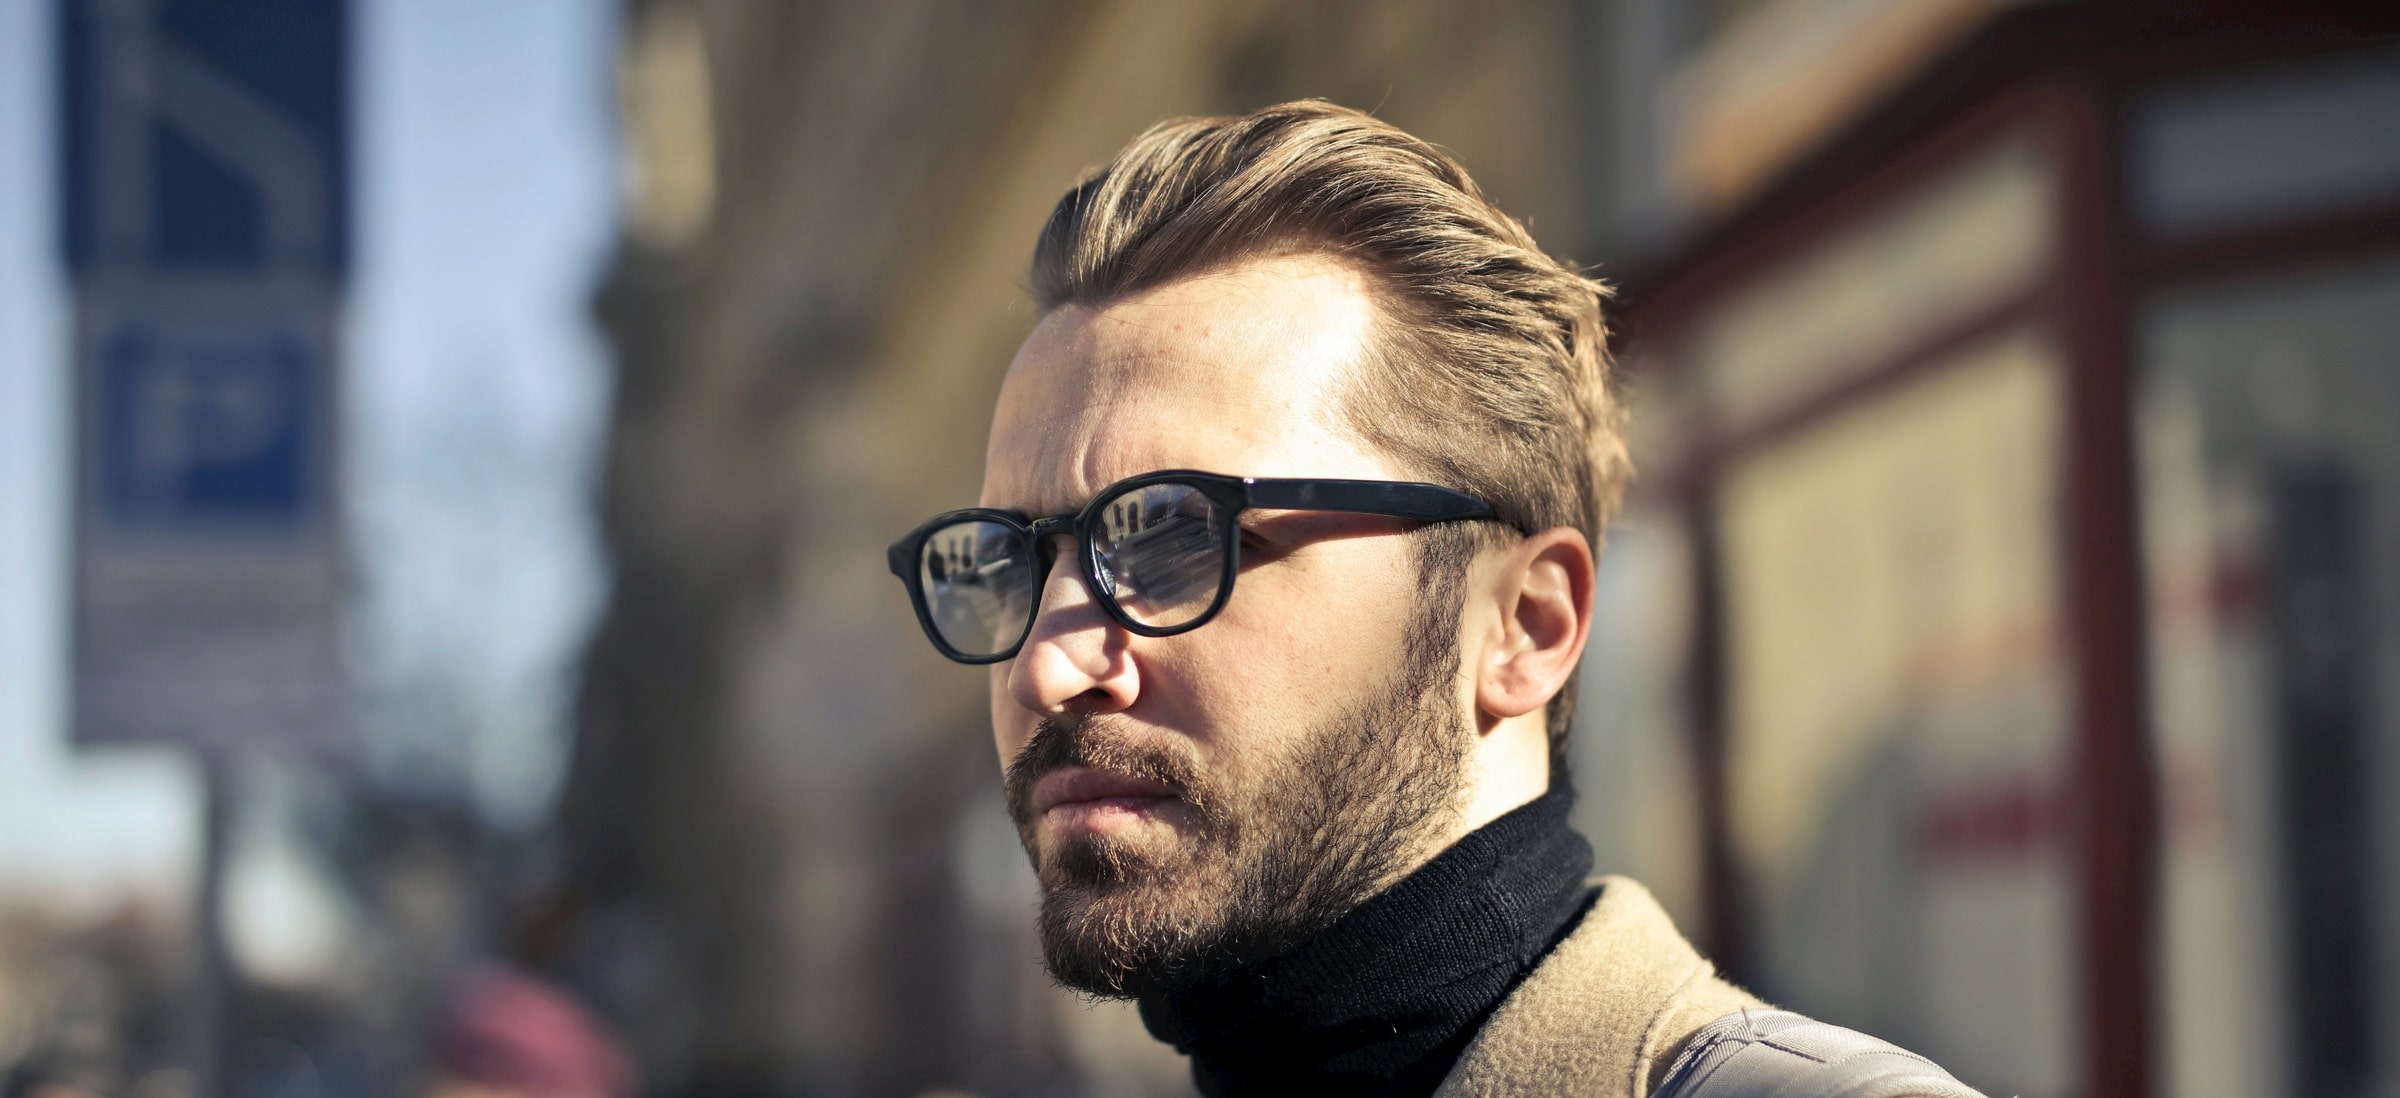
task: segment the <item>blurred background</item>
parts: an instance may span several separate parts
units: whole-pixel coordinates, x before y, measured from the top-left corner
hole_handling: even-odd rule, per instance
[[[1550,247],[1611,277],[1643,480],[1608,545],[1574,751],[1580,822],[1607,870],[1641,876],[1729,973],[1773,1000],[1925,1051],[1995,1096],[2400,1096],[2400,549],[2400,19],[2374,3],[1937,0],[1220,0],[632,0],[0,0],[0,1080],[15,1095],[1183,1095],[1185,1070],[1122,1006],[1088,1004],[1047,985],[1030,934],[1034,889],[1000,803],[980,672],[944,664],[920,638],[880,548],[924,515],[974,498],[991,396],[1033,315],[1020,286],[1035,230],[1063,187],[1154,120],[1325,95],[1448,145]]]

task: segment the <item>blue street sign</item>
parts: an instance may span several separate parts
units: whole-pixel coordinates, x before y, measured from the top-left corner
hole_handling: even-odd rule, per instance
[[[346,704],[337,619],[343,596],[342,541],[332,499],[337,372],[332,353],[340,281],[348,265],[348,14],[341,0],[60,0],[62,257],[77,290],[77,468],[72,714],[77,743],[174,742],[210,757],[262,749],[338,749]],[[229,963],[219,922],[229,797],[223,764],[210,764],[196,934],[202,953],[194,1007],[194,1083],[201,1094],[225,1093]]]
[[[337,619],[344,596],[343,544],[335,498],[333,327],[331,300],[304,281],[147,277],[133,282],[88,278],[78,308],[78,472],[75,573],[74,728],[79,742],[176,741],[207,749],[337,746],[344,684]]]
[[[108,518],[119,527],[198,525],[294,526],[309,517],[309,470],[317,464],[307,426],[317,407],[312,388],[322,367],[294,332],[272,330],[241,335],[194,338],[169,326],[133,321],[97,335],[99,414],[104,447],[98,455],[100,489]]]
[[[61,253],[70,272],[127,264],[160,271],[301,267],[339,279],[349,260],[349,12],[341,0],[59,0]]]
[[[337,500],[337,308],[347,252],[349,10],[341,0],[60,0],[62,257],[76,288],[77,465],[73,708],[79,742],[176,741],[209,751],[332,746],[343,718],[344,678],[337,634],[345,575]]]

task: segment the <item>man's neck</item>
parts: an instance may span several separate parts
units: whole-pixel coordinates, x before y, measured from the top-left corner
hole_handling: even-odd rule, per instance
[[[1553,787],[1547,709],[1539,709],[1513,717],[1499,718],[1479,712],[1477,732],[1472,750],[1466,756],[1459,818],[1447,839],[1455,841],[1538,799]],[[1446,849],[1451,842],[1444,842],[1435,850]]]
[[[1266,1093],[1394,1095],[1431,1093],[1488,1015],[1575,920],[1587,898],[1590,848],[1565,825],[1572,793],[1562,785],[1469,834],[1298,948],[1212,979],[1206,986],[1141,1000],[1142,1017],[1153,1033],[1193,1057],[1195,1080],[1205,1094],[1222,1097]]]

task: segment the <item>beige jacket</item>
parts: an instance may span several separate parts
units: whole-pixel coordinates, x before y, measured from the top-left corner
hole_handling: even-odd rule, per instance
[[[1685,940],[1645,887],[1626,877],[1603,877],[1599,895],[1574,931],[1506,998],[1464,1053],[1437,1093],[1437,1098],[1549,1096],[1646,1098],[1657,1087],[1687,1038],[1711,1021],[1744,1008],[1765,1008],[1765,1002],[1716,976],[1713,966]]]

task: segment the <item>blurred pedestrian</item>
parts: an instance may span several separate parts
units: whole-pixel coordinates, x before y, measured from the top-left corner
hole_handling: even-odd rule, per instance
[[[603,1025],[561,988],[523,972],[489,967],[463,980],[452,996],[437,1035],[436,1074],[428,1098],[626,1098],[634,1092],[634,1076],[628,1060]]]

